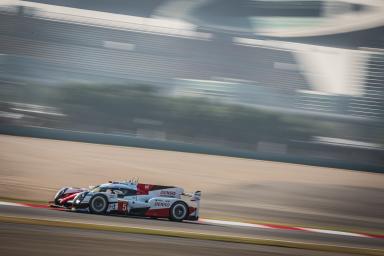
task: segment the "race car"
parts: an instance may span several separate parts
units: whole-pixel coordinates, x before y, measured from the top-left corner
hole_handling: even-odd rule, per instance
[[[110,182],[96,186],[88,188],[90,189],[66,187],[59,190],[50,204],[53,207],[59,207],[74,210],[84,210],[94,214],[107,214],[111,213],[156,218],[167,218],[173,221],[194,220],[198,220],[199,214],[201,191],[197,191],[193,193],[185,193],[183,188],[173,186],[169,186],[146,184],[130,180],[130,181]]]

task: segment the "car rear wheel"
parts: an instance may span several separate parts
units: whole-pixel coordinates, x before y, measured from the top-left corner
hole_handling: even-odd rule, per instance
[[[188,207],[185,203],[181,201],[177,201],[171,206],[170,211],[170,215],[169,219],[173,221],[182,221],[187,218],[188,214]]]
[[[89,209],[91,213],[98,214],[105,214],[107,210],[108,206],[108,200],[106,196],[102,195],[96,195],[92,197],[89,203]]]

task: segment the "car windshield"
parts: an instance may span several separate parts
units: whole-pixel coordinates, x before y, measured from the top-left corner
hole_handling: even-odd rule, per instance
[[[120,191],[122,195],[127,196],[136,195],[137,191],[133,189],[117,187],[114,187],[99,185],[90,190],[92,191],[91,192],[97,193],[98,192],[107,192],[116,193],[116,191]]]
[[[99,184],[98,186],[96,186],[90,190],[92,191],[90,192],[101,192],[101,188]]]

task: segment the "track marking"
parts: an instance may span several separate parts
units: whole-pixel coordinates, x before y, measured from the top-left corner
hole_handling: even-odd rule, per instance
[[[0,205],[11,206],[23,206],[23,205],[19,203],[7,202],[0,201]]]
[[[369,234],[349,232],[333,230],[323,229],[310,228],[300,227],[289,226],[270,224],[257,224],[242,222],[228,221],[209,219],[200,219],[199,222],[203,224],[209,224],[226,226],[249,227],[253,228],[270,229],[284,230],[299,231],[304,231],[308,232],[335,235],[354,237],[369,238],[379,238],[384,239],[384,235]]]
[[[39,225],[53,227],[58,227],[82,229],[110,231],[115,232],[151,235],[204,240],[249,244],[268,246],[276,246],[288,248],[302,249],[314,251],[332,252],[339,253],[344,253],[349,255],[353,254],[357,254],[366,256],[371,255],[373,256],[384,255],[384,251],[380,249],[376,249],[361,247],[348,247],[346,246],[318,243],[296,242],[287,240],[258,238],[245,236],[217,235],[219,234],[201,233],[171,230],[155,229],[150,229],[139,227],[124,227],[113,225],[107,225],[92,223],[77,222],[46,219],[35,219],[23,217],[5,216],[0,215],[0,222],[5,222],[18,224]]]
[[[322,229],[299,227],[289,226],[273,224],[257,224],[244,222],[230,221],[219,220],[211,219],[199,219],[198,223],[202,224],[228,226],[244,227],[264,229],[284,230],[297,231],[301,231],[326,234],[344,236],[354,237],[369,238],[373,238],[384,239],[384,235],[380,234],[375,234],[359,233],[340,231],[334,230]],[[69,210],[62,208],[53,208],[46,205],[41,204],[25,203],[17,203],[0,201],[0,205],[9,206],[14,206],[36,208],[40,208],[54,210],[65,211]]]
[[[369,236],[362,234],[355,233],[349,232],[338,231],[330,230],[318,229],[308,228],[304,228],[304,230],[312,232],[328,234],[341,235],[345,236],[362,237],[369,237]]]

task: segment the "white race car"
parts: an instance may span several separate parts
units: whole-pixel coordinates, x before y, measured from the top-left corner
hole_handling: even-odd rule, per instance
[[[201,192],[197,191],[192,194],[184,192],[182,188],[178,187],[147,184],[140,183],[137,181],[125,181],[121,182],[110,182],[86,189],[72,188],[63,188],[59,190],[51,203],[51,207],[62,207],[74,210],[81,209],[86,210],[94,214],[104,214],[113,213],[127,215],[143,216],[154,218],[168,218],[173,221],[194,220],[198,220],[199,214]]]

